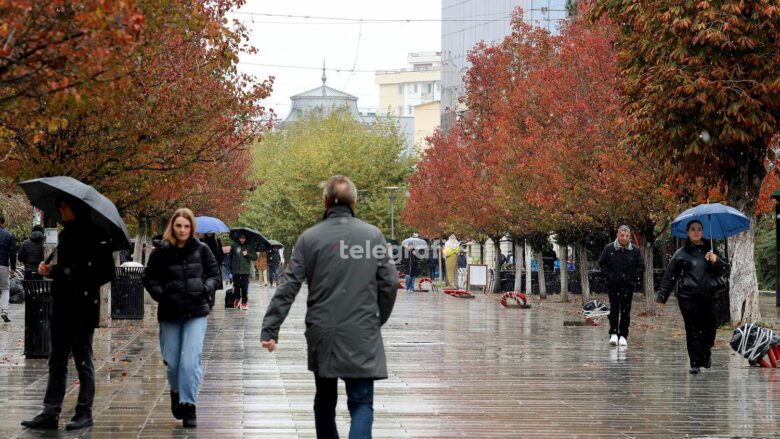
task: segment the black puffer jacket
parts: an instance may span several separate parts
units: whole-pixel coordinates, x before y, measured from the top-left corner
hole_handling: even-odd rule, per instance
[[[158,321],[167,321],[192,317],[205,316],[209,314],[209,299],[219,283],[219,270],[214,257],[208,246],[196,239],[190,239],[183,248],[176,247],[167,241],[161,241],[160,246],[152,252],[142,282],[152,298],[159,303],[158,312]]]
[[[713,290],[715,279],[720,276],[728,278],[730,271],[730,266],[728,261],[715,247],[714,252],[717,256],[717,262],[713,264],[705,260],[705,255],[710,249],[710,244],[695,245],[689,241],[681,248],[674,254],[666,269],[656,299],[657,303],[666,303],[675,283],[678,282],[678,298],[696,300],[718,299]]]
[[[44,236],[42,232],[36,230],[31,233],[30,237],[21,244],[18,255],[17,261],[25,265],[25,271],[30,272],[37,272],[39,263],[43,261],[44,252],[43,241]]]
[[[599,258],[598,263],[600,269],[605,275],[610,288],[616,289],[632,287],[638,287],[641,281],[644,268],[644,263],[642,256],[638,247],[631,245],[625,248],[618,245],[613,241],[605,246]]]

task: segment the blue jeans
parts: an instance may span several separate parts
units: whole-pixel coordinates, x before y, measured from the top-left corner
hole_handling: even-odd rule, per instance
[[[408,292],[414,292],[415,290],[414,285],[414,281],[415,277],[411,275],[407,275],[405,280],[406,290]]]
[[[372,435],[374,379],[356,379],[344,378],[348,400],[347,404],[351,417],[351,423],[349,435],[349,439],[370,439]],[[335,419],[335,412],[338,395],[338,378],[322,378],[315,375],[316,392],[314,402],[315,424],[318,439],[339,439]]]
[[[198,393],[202,378],[201,357],[207,325],[207,317],[203,316],[160,322],[160,340],[162,357],[167,368],[167,378],[172,391],[178,391],[180,395],[180,402],[196,405]]]

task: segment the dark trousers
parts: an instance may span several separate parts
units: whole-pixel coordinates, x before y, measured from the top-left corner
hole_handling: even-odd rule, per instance
[[[248,303],[248,295],[249,279],[249,275],[241,274],[233,274],[234,290],[237,297],[240,295],[242,304]]]
[[[80,383],[76,410],[76,414],[91,416],[95,390],[95,384],[92,347],[94,328],[86,328],[76,325],[72,322],[53,322],[51,329],[51,351],[48,362],[49,366],[48,384],[44,400],[44,413],[52,415],[59,415],[61,411],[66,389],[68,360],[72,351]]]
[[[347,397],[347,404],[351,417],[349,439],[370,439],[372,435],[374,379],[353,379],[345,378]],[[314,402],[315,425],[318,439],[339,439],[335,420],[338,391],[338,378],[322,378],[315,375],[316,392]]]
[[[630,286],[623,286],[619,287],[611,287],[609,292],[610,310],[609,319],[610,327],[609,334],[616,334],[628,338],[630,322],[630,317],[633,295],[633,288]]]
[[[709,364],[711,356],[711,348],[713,347],[716,335],[717,325],[716,302],[708,300],[693,300],[680,298],[678,302],[684,320],[686,335],[687,348],[691,367],[703,367]]]

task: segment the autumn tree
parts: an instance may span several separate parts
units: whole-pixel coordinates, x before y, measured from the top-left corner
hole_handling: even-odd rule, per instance
[[[660,161],[671,161],[676,169],[672,176],[682,185],[699,176],[711,187],[722,187],[730,204],[752,218],[764,176],[770,141],[777,132],[777,122],[780,111],[780,48],[777,44],[780,27],[780,7],[774,2],[758,0],[715,0],[671,4],[659,1],[598,0],[590,18],[609,16],[622,26],[616,43],[620,69],[619,88],[627,101],[625,108],[631,119],[630,136],[626,141],[651,154]],[[754,234],[752,226],[750,231],[733,238],[733,259],[731,281],[731,313],[733,321],[750,323],[759,319],[758,292],[753,256]]]

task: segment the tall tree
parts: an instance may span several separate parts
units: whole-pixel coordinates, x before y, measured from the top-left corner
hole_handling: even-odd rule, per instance
[[[780,45],[780,8],[775,2],[762,0],[722,0],[681,2],[671,5],[665,1],[596,0],[591,20],[606,15],[622,26],[616,44],[618,50],[620,71],[619,88],[627,100],[626,110],[631,119],[629,142],[663,161],[671,160],[677,169],[672,175],[683,186],[698,176],[710,187],[723,187],[730,204],[753,218],[762,182],[766,173],[764,163],[768,156],[770,141],[777,132],[777,121],[780,114]],[[752,226],[750,231],[733,238],[733,258],[731,282],[731,314],[734,321],[750,323],[759,319],[758,292],[753,256],[754,232]]]

